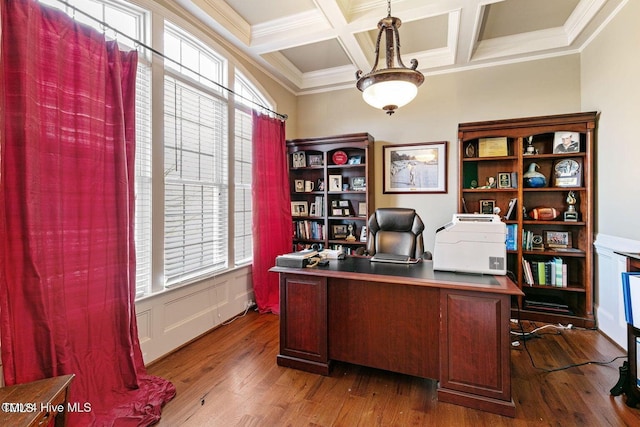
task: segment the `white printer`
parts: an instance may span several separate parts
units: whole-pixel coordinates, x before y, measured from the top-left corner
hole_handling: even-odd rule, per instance
[[[432,257],[434,270],[439,270],[470,273],[484,273],[496,275],[506,275],[506,225],[500,219],[498,215],[484,214],[454,214],[451,221],[436,231],[434,251]]]

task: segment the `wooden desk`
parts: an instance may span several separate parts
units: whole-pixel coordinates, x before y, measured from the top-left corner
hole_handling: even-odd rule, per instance
[[[69,387],[75,375],[65,375],[22,384],[0,388],[0,425],[17,427],[30,426],[48,425],[51,416],[55,417],[55,427],[62,427],[66,425],[66,419]]]
[[[432,379],[439,380],[438,400],[514,417],[515,406],[511,397],[510,333],[509,322],[512,295],[522,295],[520,289],[505,276],[472,275],[433,271],[431,260],[411,265],[371,263],[367,258],[350,257],[341,261],[331,261],[329,266],[302,269],[275,267],[270,270],[280,273],[280,353],[277,357],[277,364],[325,375],[329,375],[332,359]]]

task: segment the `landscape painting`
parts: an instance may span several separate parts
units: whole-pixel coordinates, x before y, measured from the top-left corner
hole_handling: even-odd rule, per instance
[[[441,142],[423,143],[400,145],[388,145],[383,147],[383,159],[384,193],[447,193],[447,141]]]

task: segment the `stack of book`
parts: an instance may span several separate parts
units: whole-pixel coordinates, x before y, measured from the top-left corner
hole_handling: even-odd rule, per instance
[[[568,287],[567,270],[567,265],[563,262],[562,258],[556,257],[546,261],[530,261],[522,257],[523,269],[524,282],[529,285],[564,287]]]

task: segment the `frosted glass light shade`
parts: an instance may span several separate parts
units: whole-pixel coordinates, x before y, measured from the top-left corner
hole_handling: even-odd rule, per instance
[[[363,90],[363,100],[368,104],[378,109],[392,110],[404,106],[413,100],[417,96],[418,88],[413,82],[398,80],[389,80],[376,83],[369,86]]]

